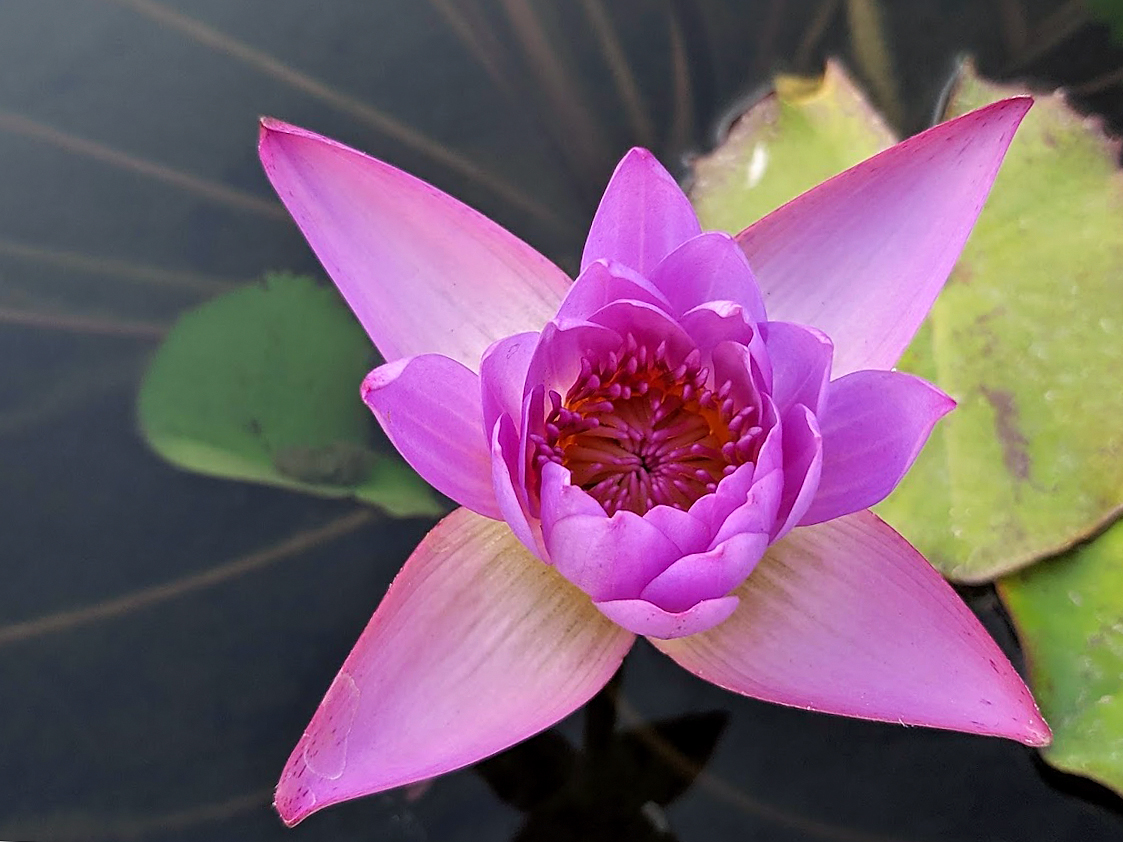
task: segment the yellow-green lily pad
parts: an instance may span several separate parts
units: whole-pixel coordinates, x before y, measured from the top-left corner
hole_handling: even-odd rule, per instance
[[[1015,137],[989,199],[950,280],[899,366],[932,380],[959,401],[958,409],[942,422],[900,488],[878,508],[950,578],[974,582],[987,580],[1067,549],[1117,518],[1123,501],[1123,393],[1117,382],[1123,367],[1123,179],[1117,167],[1118,146],[1104,138],[1098,123],[1075,114],[1060,95],[1038,97]],[[983,82],[968,68],[960,75],[948,103],[949,118],[1023,90]]]
[[[1027,657],[1034,694],[1055,735],[1052,745],[1042,752],[1048,762],[1061,769],[1087,776],[1123,793],[1123,522],[1118,522],[1097,539],[1061,555],[999,580],[998,591],[1011,613]]]
[[[138,400],[138,418],[143,435],[155,451],[178,467],[212,476],[265,483],[325,496],[350,496],[376,505],[395,516],[439,515],[444,511],[435,494],[396,454],[378,451],[371,447],[372,419],[359,397],[359,385],[374,361],[370,341],[334,291],[303,277],[273,273],[259,283],[234,290],[182,316],[157,351],[144,378]]]
[[[730,128],[727,138],[711,153],[694,161],[689,195],[704,229],[737,233],[761,217],[820,182],[892,145],[897,139],[838,63],[830,62],[821,78],[777,77],[774,91],[749,108]]]

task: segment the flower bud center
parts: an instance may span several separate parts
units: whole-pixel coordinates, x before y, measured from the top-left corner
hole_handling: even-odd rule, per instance
[[[763,437],[758,406],[737,406],[732,383],[713,384],[709,369],[700,365],[701,355],[696,349],[676,364],[669,360],[665,341],[653,351],[629,335],[619,351],[602,358],[583,357],[579,376],[564,398],[552,390],[543,434],[533,436],[533,463],[538,472],[546,461],[553,461],[569,469],[573,481],[598,501],[609,515],[624,509],[642,515],[659,504],[687,510],[700,497],[716,490],[717,484],[740,465],[755,460]]]

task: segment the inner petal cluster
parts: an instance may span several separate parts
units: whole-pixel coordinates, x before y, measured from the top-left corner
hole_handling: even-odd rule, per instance
[[[564,397],[552,390],[543,433],[533,436],[533,464],[537,473],[548,460],[569,469],[573,482],[597,500],[609,515],[625,510],[641,515],[660,504],[687,510],[699,497],[715,491],[719,482],[741,465],[755,460],[763,439],[759,405],[738,405],[731,380],[716,385],[697,348],[678,361],[670,360],[665,340],[653,348],[629,334],[618,350],[603,356],[582,356],[579,375]]]

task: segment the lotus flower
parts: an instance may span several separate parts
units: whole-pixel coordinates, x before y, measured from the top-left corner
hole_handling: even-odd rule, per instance
[[[735,236],[702,231],[686,195],[650,153],[635,148],[621,160],[596,211],[575,282],[518,238],[449,196],[386,164],[299,128],[265,119],[259,146],[265,172],[387,363],[366,377],[361,393],[402,455],[429,483],[462,506],[434,527],[400,571],[293,752],[276,791],[276,808],[290,825],[328,804],[432,777],[476,762],[555,723],[585,703],[608,681],[639,634],[691,673],[737,693],[810,710],[1048,743],[1050,733],[1017,673],[951,589],[910,544],[867,510],[895,486],[952,400],[917,377],[891,370],[947,277],[969,233],[1029,99],[999,102],[918,135],[816,187]]]

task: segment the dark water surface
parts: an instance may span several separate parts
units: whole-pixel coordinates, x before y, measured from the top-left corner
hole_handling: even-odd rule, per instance
[[[643,645],[627,660],[620,687],[551,733],[485,765],[441,778],[424,791],[392,792],[330,810],[287,832],[269,808],[271,789],[293,744],[393,575],[431,523],[356,516],[356,505],[179,473],[148,452],[135,431],[134,396],[145,362],[179,312],[269,269],[319,272],[313,256],[268,189],[255,155],[257,114],[271,114],[344,140],[416,173],[501,221],[564,266],[573,267],[598,194],[620,153],[637,142],[652,146],[671,167],[711,143],[723,113],[753,94],[775,69],[814,71],[829,53],[857,61],[842,2],[687,0],[0,0],[0,720],[0,838],[46,840],[629,840],[1105,840],[1123,837],[1120,803],[1102,790],[1042,770],[1030,749],[997,740],[879,725],[792,711],[733,696],[696,680]],[[1078,3],[995,0],[886,2],[886,23],[895,69],[890,80],[867,79],[903,131],[923,129],[957,54],[973,52],[985,73],[1081,87],[1083,106],[1123,122],[1123,88],[1109,76],[1123,57]],[[1012,656],[1015,648],[990,592],[968,595]],[[613,79],[614,56],[622,56],[639,95]]]

